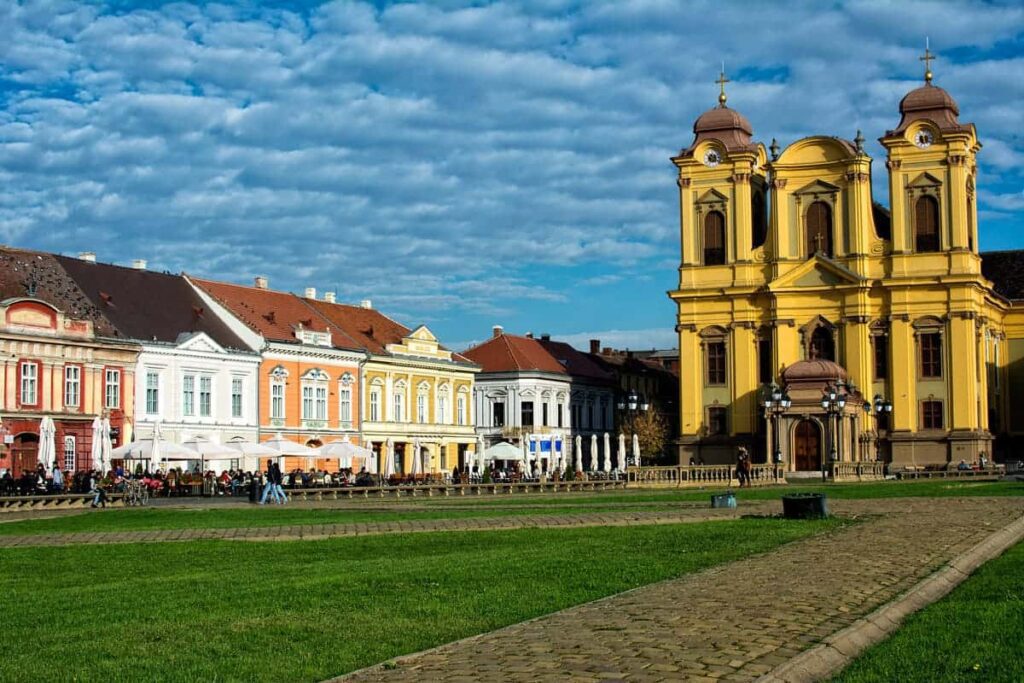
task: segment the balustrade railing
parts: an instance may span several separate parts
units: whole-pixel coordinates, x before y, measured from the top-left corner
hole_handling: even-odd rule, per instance
[[[691,487],[695,488],[734,487],[739,485],[735,465],[698,465],[696,466],[652,466],[630,467],[627,472],[627,479],[630,484],[642,487]],[[751,469],[751,484],[757,486],[784,483],[784,472],[780,466],[769,464],[754,464]]]
[[[882,480],[885,476],[885,463],[874,461],[867,461],[863,462],[835,462],[831,464],[831,475],[833,481],[859,481]]]

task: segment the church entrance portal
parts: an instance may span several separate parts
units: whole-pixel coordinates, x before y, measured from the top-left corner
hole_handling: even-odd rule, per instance
[[[795,430],[794,449],[794,462],[796,471],[814,471],[819,469],[821,464],[821,443],[822,439],[821,430],[817,423],[809,419],[805,419],[798,423]]]

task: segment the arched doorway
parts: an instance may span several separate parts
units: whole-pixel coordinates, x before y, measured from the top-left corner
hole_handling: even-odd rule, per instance
[[[821,464],[821,447],[822,437],[820,425],[809,419],[804,419],[797,424],[794,436],[794,463],[796,471],[814,471],[819,469]]]
[[[11,448],[12,463],[11,467],[12,475],[16,477],[20,476],[23,470],[35,470],[38,461],[39,439],[38,434],[28,433],[23,433],[15,436]]]

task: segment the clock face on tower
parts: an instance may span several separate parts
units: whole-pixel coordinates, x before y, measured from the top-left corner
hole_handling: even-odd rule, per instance
[[[708,149],[703,156],[703,163],[709,167],[715,167],[721,163],[721,156],[719,152],[713,149]]]
[[[914,137],[914,144],[921,149],[926,149],[931,146],[933,140],[933,136],[931,132],[927,130],[919,130]]]

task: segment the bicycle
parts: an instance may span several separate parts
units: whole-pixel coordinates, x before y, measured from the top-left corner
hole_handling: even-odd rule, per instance
[[[149,497],[149,489],[142,481],[132,480],[125,484],[123,496],[123,501],[125,506],[144,506],[148,503]]]

